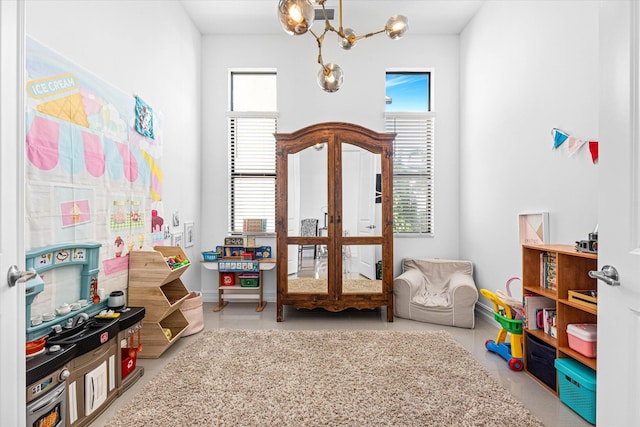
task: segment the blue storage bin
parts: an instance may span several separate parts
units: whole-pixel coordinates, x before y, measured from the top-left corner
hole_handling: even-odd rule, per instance
[[[526,334],[526,370],[533,375],[553,390],[556,391],[556,369],[554,365],[554,361],[556,357],[556,349],[550,346],[531,334]]]
[[[203,259],[206,263],[207,262],[217,261],[219,257],[219,253],[218,252],[210,251],[204,251],[206,252],[202,252]]]
[[[559,394],[560,400],[591,424],[596,424],[596,372],[590,368],[571,358],[560,358],[555,361],[557,372]]]

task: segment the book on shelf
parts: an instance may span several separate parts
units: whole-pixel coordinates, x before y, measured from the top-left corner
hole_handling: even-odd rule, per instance
[[[540,286],[546,289],[557,290],[557,266],[556,253],[544,252],[540,255],[541,259],[541,266],[540,271],[541,275],[540,280]]]
[[[544,328],[544,332],[554,338],[557,338],[556,309],[550,308],[544,308],[543,311]]]
[[[549,308],[555,308],[555,301],[543,296],[535,294],[526,294],[523,296],[524,312],[524,327],[531,330],[538,329],[536,324],[537,312],[542,309]]]

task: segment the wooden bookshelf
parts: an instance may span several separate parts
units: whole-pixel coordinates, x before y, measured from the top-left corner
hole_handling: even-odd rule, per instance
[[[569,290],[597,290],[597,282],[588,276],[588,271],[597,270],[597,254],[578,252],[572,245],[522,245],[522,275],[523,293],[543,296],[555,301],[557,337],[555,338],[541,330],[527,327],[523,328],[525,349],[525,369],[532,377],[540,382],[538,378],[529,372],[526,347],[526,336],[530,334],[554,349],[556,353],[556,358],[572,358],[596,371],[597,358],[588,358],[570,348],[568,342],[567,325],[574,324],[589,323],[593,324],[597,323],[597,308],[585,306],[569,300]],[[545,287],[542,257],[550,253],[556,256],[556,289]],[[541,382],[543,386],[557,395],[557,387],[553,390]]]

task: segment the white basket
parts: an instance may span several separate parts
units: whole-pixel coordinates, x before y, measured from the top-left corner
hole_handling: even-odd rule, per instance
[[[189,324],[181,336],[188,336],[202,331],[204,327],[202,301],[202,297],[200,292],[192,291],[183,302],[179,309],[189,323]]]

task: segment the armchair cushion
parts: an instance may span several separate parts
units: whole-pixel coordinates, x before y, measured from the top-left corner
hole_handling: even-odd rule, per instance
[[[404,259],[403,264],[403,273],[394,280],[395,316],[432,323],[470,328],[474,328],[475,306],[478,299],[478,292],[473,279],[473,267],[471,261],[457,260],[427,259]]]

